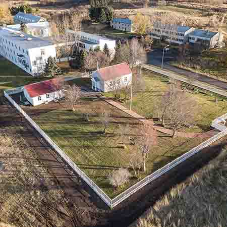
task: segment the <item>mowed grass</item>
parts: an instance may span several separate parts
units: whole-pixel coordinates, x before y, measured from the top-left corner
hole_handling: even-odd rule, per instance
[[[163,94],[167,91],[170,84],[168,78],[157,75],[150,72],[144,71],[144,78],[146,87],[144,91],[139,92],[133,95],[132,110],[143,116],[147,118],[153,118],[157,117],[157,108],[155,104],[162,98]],[[226,113],[227,113],[227,100],[223,98],[218,98],[217,104],[215,101],[215,96],[207,95],[203,93],[196,93],[188,92],[188,95],[192,97],[196,102],[198,106],[198,112],[195,117],[195,126],[191,128],[185,128],[181,130],[191,132],[203,132],[208,131],[213,120],[218,117]],[[123,103],[128,108],[130,104],[129,100]],[[111,97],[113,96],[110,92],[107,96]]]
[[[121,140],[118,129],[120,125],[130,125],[130,137],[138,137],[138,129],[141,123],[103,101],[98,100],[94,101],[85,99],[78,105],[75,112],[69,111],[65,104],[57,106],[54,108],[50,107],[57,104],[50,104],[37,107],[26,107],[25,111],[39,112],[38,115],[33,114],[33,119],[74,162],[112,198],[126,189],[140,179],[131,179],[129,183],[123,187],[115,190],[108,182],[108,176],[112,171],[121,167],[128,168],[130,154],[136,149],[136,146],[126,143],[127,147],[126,149],[119,147]],[[173,138],[159,132],[158,137],[158,145],[151,150],[147,163],[147,172],[141,175],[142,178],[158,169],[202,142],[203,140],[199,138],[190,139],[184,138]],[[106,134],[102,134],[103,127],[100,121],[99,115],[103,109],[111,113],[110,124],[107,129]],[[83,117],[83,113],[90,113],[89,122],[85,121]]]
[[[45,78],[35,78],[31,75],[27,73],[9,61],[5,59],[1,58],[0,61],[0,95],[5,89],[9,89],[21,86],[26,84],[31,83],[37,82],[44,79]]]

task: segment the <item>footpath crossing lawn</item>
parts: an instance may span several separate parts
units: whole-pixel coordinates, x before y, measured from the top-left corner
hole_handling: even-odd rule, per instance
[[[61,105],[55,103],[36,107],[26,107],[25,111],[35,113],[35,109],[42,114],[32,116],[35,121],[71,159],[93,180],[111,197],[115,196],[137,181],[138,179],[131,179],[128,185],[122,188],[116,189],[109,185],[108,178],[109,174],[114,170],[123,167],[128,168],[130,154],[136,149],[136,146],[127,144],[127,149],[118,146],[121,141],[118,129],[119,125],[125,125],[129,124],[130,128],[130,136],[134,137],[138,137],[138,128],[141,123],[103,101],[98,100],[94,101],[86,99],[82,101],[77,107],[75,112],[69,111],[65,104]],[[147,163],[147,170],[146,174],[141,173],[141,178],[153,172],[205,140],[198,138],[191,139],[183,138],[173,138],[159,132],[158,137],[158,146],[153,149],[149,155]],[[103,108],[111,113],[110,124],[107,129],[106,134],[102,134],[103,127],[100,121],[99,115]],[[89,121],[85,121],[83,117],[83,113],[90,113]],[[55,105],[54,109],[51,105]],[[44,109],[43,114],[41,109]]]
[[[163,94],[167,91],[170,84],[168,78],[163,77],[157,75],[150,72],[144,71],[144,78],[146,87],[144,91],[133,94],[132,110],[141,115],[147,118],[153,118],[157,117],[157,113],[156,104],[161,98]],[[207,95],[203,93],[194,93],[190,92],[192,93],[187,93],[194,99],[195,99],[198,105],[198,112],[195,118],[195,126],[190,128],[185,128],[179,131],[194,132],[205,132],[211,129],[210,126],[212,121],[216,118],[226,113],[227,113],[227,99],[221,98],[219,96],[217,104],[215,101],[215,96]],[[130,102],[129,100],[122,104],[129,108]],[[114,95],[110,93],[106,96],[110,97]]]

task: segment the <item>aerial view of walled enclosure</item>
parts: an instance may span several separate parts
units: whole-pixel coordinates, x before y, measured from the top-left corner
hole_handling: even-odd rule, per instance
[[[113,198],[140,180],[203,142],[219,132],[211,128],[211,124],[214,119],[227,112],[226,99],[222,97],[217,97],[198,89],[185,91],[196,101],[199,108],[194,124],[189,127],[184,127],[179,130],[173,138],[170,129],[161,127],[157,117],[156,105],[170,85],[169,79],[144,70],[144,77],[146,86],[144,90],[139,91],[133,94],[132,110],[154,122],[157,130],[157,144],[151,149],[146,162],[146,172],[141,171],[135,176],[132,168],[130,168],[130,161],[136,149],[136,145],[132,142],[141,136],[141,122],[123,111],[113,106],[105,101],[114,96],[114,93],[108,93],[104,96],[100,97],[85,97],[80,100],[76,107],[76,111],[71,111],[64,99],[58,103],[53,102],[35,107],[25,106],[21,106],[25,111],[44,131],[70,158],[79,168],[83,171],[111,198]],[[109,182],[109,176],[115,170],[129,167],[131,175],[130,180],[124,186],[115,188]],[[109,113],[109,117],[108,124],[104,134],[104,126],[101,119],[102,114],[104,110]],[[74,81],[77,85],[90,86],[89,79],[78,79]],[[129,109],[129,100],[121,101],[122,93],[117,101]]]

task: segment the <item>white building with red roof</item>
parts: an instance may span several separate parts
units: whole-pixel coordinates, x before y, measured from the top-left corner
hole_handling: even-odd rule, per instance
[[[132,81],[132,72],[128,64],[126,63],[123,63],[115,65],[99,69],[92,74],[92,89],[96,91],[108,92],[111,91],[120,89],[128,86],[131,85]]]
[[[61,89],[59,80],[57,79],[50,79],[52,80],[48,80],[36,83],[31,84],[24,86],[23,91],[25,97],[31,104],[31,105],[35,106],[55,100],[62,98],[64,95]]]

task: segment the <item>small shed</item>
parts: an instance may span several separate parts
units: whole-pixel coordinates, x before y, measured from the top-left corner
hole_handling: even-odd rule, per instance
[[[126,63],[123,63],[115,65],[99,69],[92,74],[92,89],[96,91],[108,92],[111,91],[117,90],[131,85],[132,81],[132,72],[128,64]]]
[[[31,102],[31,105],[36,106],[41,104],[51,102],[49,101],[57,100],[63,97],[64,97],[63,91],[61,89],[59,85],[59,80],[57,79],[50,79],[52,80],[48,80],[37,83],[35,83],[24,86],[23,91],[25,97],[30,104]]]

